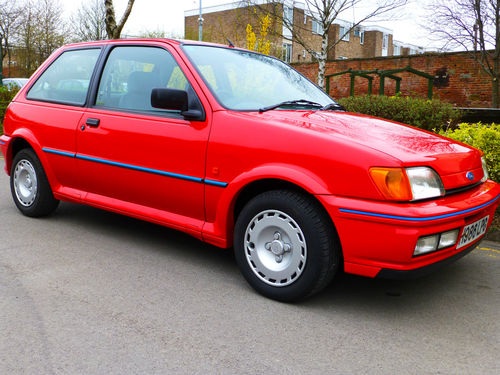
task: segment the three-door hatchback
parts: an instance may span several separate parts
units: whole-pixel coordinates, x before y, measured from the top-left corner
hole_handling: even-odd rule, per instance
[[[159,39],[103,41],[70,45],[58,49],[37,71],[9,105],[0,142],[15,204],[25,216],[43,216],[55,210],[60,200],[83,203],[182,230],[202,240],[223,248],[234,247],[236,260],[245,278],[259,292],[276,300],[293,301],[312,295],[326,286],[338,270],[370,277],[404,277],[423,273],[466,254],[476,246],[490,224],[500,197],[500,185],[488,179],[486,166],[480,151],[437,135],[397,123],[346,112],[323,91],[280,60],[245,50],[203,43]]]

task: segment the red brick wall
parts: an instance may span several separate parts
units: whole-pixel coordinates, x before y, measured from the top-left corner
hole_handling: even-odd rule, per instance
[[[483,71],[478,63],[466,52],[457,53],[430,53],[419,55],[362,59],[339,60],[327,62],[326,71],[327,75],[351,69],[356,70],[380,70],[404,68],[408,66],[435,76],[433,93],[435,97],[462,107],[491,107],[491,78]],[[400,73],[396,75],[402,77],[401,86],[401,94],[419,97],[427,97],[427,79],[408,73]],[[350,92],[350,74],[332,77],[330,83],[330,95],[334,98],[338,98],[348,96]],[[317,81],[317,64],[312,63],[308,64],[297,64],[293,66],[313,81]],[[355,95],[368,93],[368,80],[356,77]],[[385,79],[385,95],[395,95],[395,80]],[[379,81],[377,76],[374,76],[372,94],[379,94]]]

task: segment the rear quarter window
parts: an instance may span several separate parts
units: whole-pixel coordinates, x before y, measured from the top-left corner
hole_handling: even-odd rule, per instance
[[[86,100],[88,90],[91,77],[101,50],[98,47],[93,49],[71,50],[63,52],[41,75],[30,89],[27,95],[27,99],[63,103],[63,104],[84,105]]]

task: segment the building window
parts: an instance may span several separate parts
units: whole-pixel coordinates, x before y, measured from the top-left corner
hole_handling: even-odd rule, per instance
[[[340,30],[339,35],[340,39],[344,41],[349,41],[350,39],[350,37],[349,28],[344,26],[340,26]]]
[[[284,12],[283,16],[287,23],[291,25],[293,24],[293,8],[292,8],[285,6],[284,7]]]
[[[288,63],[292,62],[291,61],[292,51],[292,44],[284,43],[283,46],[283,60]]]
[[[360,44],[364,44],[364,32],[361,27],[357,26],[359,27],[354,28],[354,32],[353,30],[354,36],[361,38],[360,39]]]
[[[402,55],[401,54],[401,47],[398,45],[394,45],[393,55],[396,56]]]
[[[387,49],[388,48],[388,44],[389,36],[388,34],[383,34],[383,40],[382,47],[383,49]]]
[[[344,60],[348,59],[348,57],[342,56],[338,56],[338,58],[336,59],[340,60]]]
[[[316,20],[312,19],[312,33],[322,35],[323,33],[323,29],[320,23],[319,24]]]
[[[283,8],[283,36],[287,38],[291,38],[292,36],[293,22],[293,8],[292,8],[285,6]]]

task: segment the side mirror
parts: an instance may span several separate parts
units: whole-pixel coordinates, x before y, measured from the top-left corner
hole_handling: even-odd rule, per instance
[[[202,121],[205,119],[204,112],[197,106],[194,108],[189,108],[189,104],[188,93],[183,90],[163,88],[153,88],[151,94],[151,103],[152,107],[157,108],[171,110],[179,110],[184,119],[191,121]]]
[[[183,90],[163,88],[153,88],[151,94],[151,103],[152,107],[170,110],[175,110],[186,111],[188,108],[188,97],[187,92]]]

